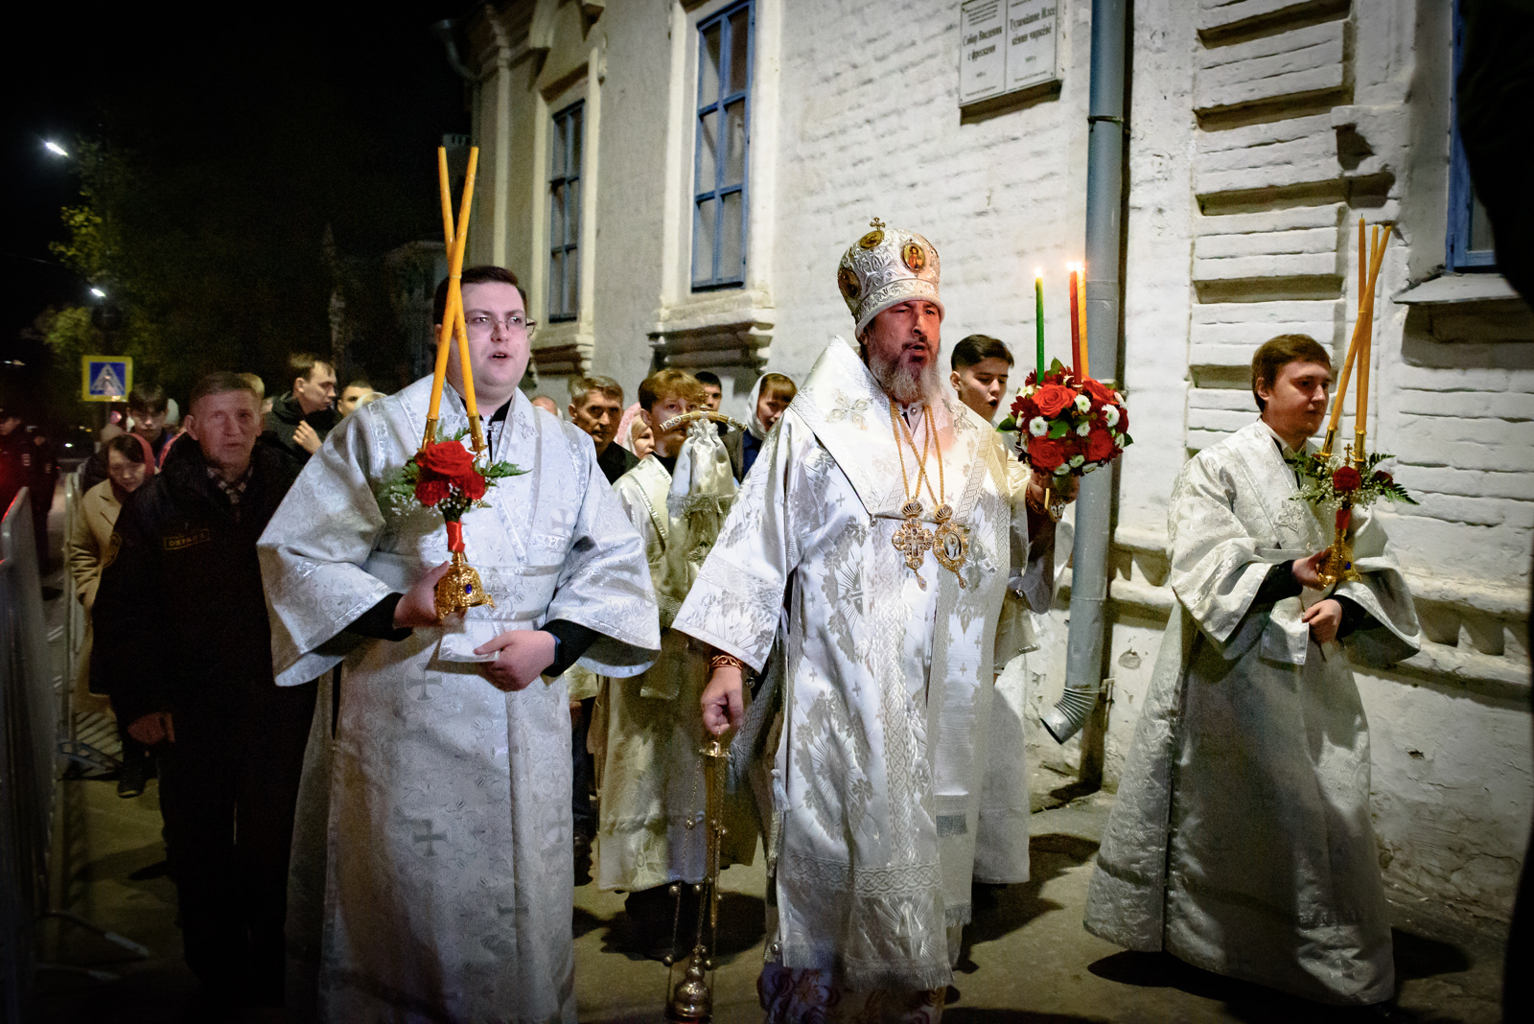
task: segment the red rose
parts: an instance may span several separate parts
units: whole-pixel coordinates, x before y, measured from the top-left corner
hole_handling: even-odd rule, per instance
[[[462,491],[469,500],[474,501],[480,500],[485,494],[487,487],[485,479],[477,472],[471,470],[468,474],[456,478],[451,482]]]
[[[449,497],[449,481],[434,474],[422,472],[417,481],[415,488],[415,497],[424,507],[432,507]]]
[[[1393,483],[1393,475],[1386,471],[1382,470],[1376,470],[1373,475],[1375,481],[1387,486]]]
[[[417,463],[422,469],[450,479],[461,477],[472,471],[473,458],[459,441],[446,441],[427,445],[416,457]]]
[[[1094,428],[1089,434],[1086,440],[1084,455],[1087,460],[1093,462],[1104,462],[1112,458],[1115,453],[1115,447],[1111,434],[1106,429]]]
[[[1030,464],[1035,468],[1050,471],[1065,463],[1069,456],[1065,445],[1062,441],[1043,438],[1036,438],[1029,441],[1026,453]]]
[[[1342,466],[1333,473],[1332,480],[1334,490],[1345,493],[1356,489],[1363,483],[1359,471],[1351,466]]]
[[[1045,384],[1035,393],[1034,400],[1042,414],[1051,418],[1058,416],[1061,412],[1070,407],[1077,397],[1077,393],[1071,389],[1057,384]]]
[[[1101,404],[1115,404],[1114,393],[1112,389],[1093,379],[1088,379],[1083,382],[1083,387],[1092,399]]]

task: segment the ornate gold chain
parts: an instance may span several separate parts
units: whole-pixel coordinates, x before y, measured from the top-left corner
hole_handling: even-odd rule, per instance
[[[962,570],[967,559],[968,540],[966,530],[952,521],[954,511],[946,501],[946,485],[940,441],[935,445],[939,480],[938,492],[933,493],[925,462],[927,449],[936,437],[936,429],[932,411],[929,405],[924,408],[924,420],[926,428],[922,457],[922,471],[917,483],[918,493],[925,478],[928,493],[935,505],[934,517],[937,527],[935,532],[926,532],[926,544],[933,552],[935,558],[941,566],[953,572],[961,589],[967,586]],[[914,439],[902,419],[899,424],[915,455]],[[897,436],[897,449],[901,454],[903,485],[906,479],[902,453]],[[892,422],[895,418],[893,401],[891,401]],[[903,506],[902,512],[910,523],[910,517]],[[906,562],[911,565],[909,553]],[[919,575],[918,580],[925,586]]]

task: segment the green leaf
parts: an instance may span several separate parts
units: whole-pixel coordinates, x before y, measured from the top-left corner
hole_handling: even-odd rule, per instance
[[[1012,432],[1019,429],[1015,417],[1009,416],[994,428],[999,432]]]
[[[1054,422],[1050,427],[1047,437],[1051,439],[1059,439],[1065,437],[1069,431],[1069,424],[1063,420]]]

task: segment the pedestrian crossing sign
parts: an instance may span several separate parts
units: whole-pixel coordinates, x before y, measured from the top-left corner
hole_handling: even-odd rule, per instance
[[[92,355],[82,357],[82,400],[87,401],[123,402],[132,386],[132,359],[127,357]]]

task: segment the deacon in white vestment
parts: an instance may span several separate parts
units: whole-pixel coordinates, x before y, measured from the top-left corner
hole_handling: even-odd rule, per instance
[[[877,224],[843,256],[838,282],[856,321],[861,353],[837,338],[829,346],[773,431],[673,626],[761,673],[778,641],[781,671],[767,672],[733,750],[760,749],[770,762],[769,923],[760,995],[769,1021],[817,1019],[928,1020],[938,1017],[970,906],[979,803],[985,775],[998,620],[1008,586],[1036,594],[1020,580],[1032,539],[1047,552],[1053,534],[1014,492],[996,433],[943,388],[936,373],[941,319],[937,253],[924,237]],[[742,721],[741,667],[716,667],[703,700],[706,725],[717,734]],[[1026,880],[1026,814],[1016,821],[1011,870],[994,865],[1005,881]],[[764,726],[771,706],[782,708],[777,726]],[[787,631],[779,642],[778,626],[786,595]],[[1011,767],[1023,779],[1020,756]]]
[[[565,686],[548,682],[577,658],[607,676],[633,675],[651,664],[659,645],[654,598],[641,543],[599,470],[590,437],[533,407],[516,388],[529,358],[526,316],[515,278],[499,267],[466,269],[462,289],[474,378],[494,461],[508,461],[528,472],[498,481],[462,520],[467,553],[494,602],[438,624],[431,592],[448,556],[441,515],[420,506],[402,514],[380,507],[374,492],[419,448],[432,380],[422,380],[349,416],[306,467],[262,537],[260,552],[271,616],[278,683],[297,684],[344,665],[334,740],[315,718],[302,810],[320,820],[296,830],[289,945],[318,944],[317,1015],[325,1021],[575,1021],[573,994],[570,723]],[[456,349],[442,401],[440,430],[448,436],[467,427]],[[315,996],[290,978],[290,1010],[302,1018]],[[324,882],[299,877],[303,866],[323,863]],[[436,312],[440,320],[446,291],[439,287]]]
[[[1379,520],[1362,509],[1354,510],[1356,567],[1364,578],[1323,594],[1315,569],[1331,538],[1331,518],[1296,500],[1297,477],[1283,456],[1308,442],[1324,416],[1331,373],[1326,350],[1304,336],[1281,336],[1259,348],[1252,375],[1262,419],[1192,457],[1179,475],[1169,507],[1170,583],[1177,597],[1091,881],[1086,914],[1087,930],[1133,950],[1166,951],[1198,967],[1330,1003],[1376,1004],[1392,997],[1394,982],[1391,936],[1369,811],[1370,757],[1366,718],[1343,645],[1368,664],[1385,665],[1409,656],[1421,645],[1413,602]]]
[[[604,678],[596,718],[600,726],[595,741],[602,778],[597,879],[601,888],[627,890],[626,909],[641,947],[654,955],[672,950],[676,911],[669,882],[702,883],[707,877],[703,761],[699,753],[706,740],[699,701],[708,676],[708,648],[669,627],[718,534],[737,492],[729,457],[712,421],[701,420],[662,432],[660,425],[703,404],[703,385],[685,371],[670,369],[651,374],[639,387],[641,410],[655,437],[655,450],[614,484],[615,493],[644,542],[660,613],[662,654],[653,666],[637,678]],[[726,830],[721,847],[722,866],[752,861],[758,834],[749,795],[740,787],[726,798]],[[686,889],[680,931],[690,941],[697,902]]]

